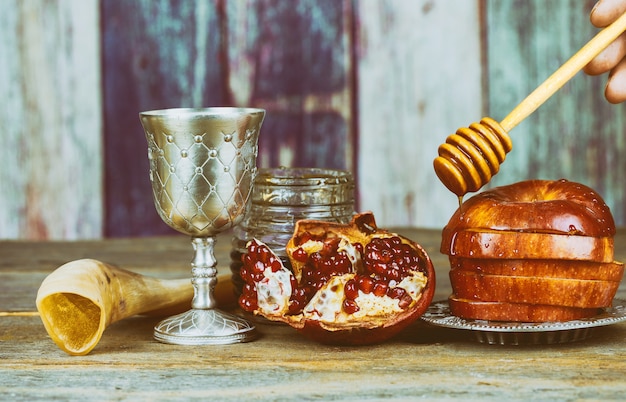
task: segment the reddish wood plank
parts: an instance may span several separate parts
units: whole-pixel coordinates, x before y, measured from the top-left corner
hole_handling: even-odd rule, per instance
[[[297,3],[276,0],[188,2],[144,1],[128,2],[102,0],[106,186],[106,236],[139,236],[172,232],[158,218],[153,206],[147,175],[146,148],[138,117],[141,110],[167,107],[228,105],[265,107],[268,113],[261,133],[259,166],[312,166],[336,168],[352,168],[352,137],[349,43],[350,2],[305,0]]]
[[[153,204],[148,175],[147,147],[138,114],[145,110],[175,107],[198,107],[228,104],[223,79],[224,63],[221,57],[220,1],[193,1],[177,2],[148,0],[127,2],[112,0],[102,0],[103,86],[105,128],[104,132],[106,225],[104,233],[108,236],[134,236],[173,233],[158,217]]]
[[[267,167],[280,165],[355,169],[352,159],[353,147],[353,122],[351,48],[351,6],[349,1],[323,0],[305,0],[294,2],[275,0],[227,1],[228,14],[230,85],[234,97],[240,104],[252,104],[266,108],[268,112],[260,139],[259,165]]]

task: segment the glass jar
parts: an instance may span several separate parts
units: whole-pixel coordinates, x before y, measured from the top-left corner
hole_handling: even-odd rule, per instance
[[[231,266],[232,278],[237,294],[241,292],[243,284],[239,274],[241,264],[241,256],[246,250],[246,243],[254,238],[264,243],[278,255],[286,266],[291,267],[286,255],[285,246],[293,234],[296,221],[303,219],[312,219],[344,223],[348,223],[354,214],[355,206],[354,192],[355,186],[352,174],[348,171],[318,168],[295,168],[281,167],[260,169],[255,179],[249,206],[242,222],[233,229],[231,256]]]

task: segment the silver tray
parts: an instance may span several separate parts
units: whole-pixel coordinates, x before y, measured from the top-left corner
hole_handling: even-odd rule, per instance
[[[529,323],[511,322],[501,322],[481,320],[462,319],[451,314],[448,301],[433,302],[420,319],[432,325],[447,328],[472,331],[477,342],[488,344],[513,345],[534,345],[567,343],[586,339],[591,336],[594,328],[626,321],[626,301],[615,298],[612,307],[603,309],[601,313],[596,316],[584,319],[561,322]]]

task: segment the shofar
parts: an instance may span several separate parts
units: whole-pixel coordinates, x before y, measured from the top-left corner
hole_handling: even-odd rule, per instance
[[[169,315],[190,309],[194,291],[190,279],[175,279],[165,280],[142,275],[92,259],[83,259],[70,262],[59,267],[44,279],[38,291],[36,305],[44,325],[49,335],[59,348],[71,355],[86,355],[98,344],[104,331],[110,324],[128,317],[141,314],[152,315]],[[214,292],[219,305],[231,303],[234,296],[231,281],[226,278],[219,277],[218,283],[223,282]]]

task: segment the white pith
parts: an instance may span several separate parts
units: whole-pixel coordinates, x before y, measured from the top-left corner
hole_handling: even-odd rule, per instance
[[[352,272],[332,277],[312,298],[299,315],[291,317],[309,320],[313,320],[329,324],[358,325],[363,322],[365,318],[372,323],[382,324],[388,317],[406,310],[399,306],[400,301],[387,296],[377,296],[372,293],[365,293],[359,290],[355,302],[360,310],[349,315],[343,309],[343,303],[345,299],[344,289],[346,282],[356,276],[357,267],[361,266],[361,255],[348,239],[342,238],[338,244],[337,252],[345,252],[352,264]],[[291,298],[293,273],[283,266],[280,270],[274,272],[269,268],[264,269],[262,281],[256,283],[258,312],[269,318],[287,315],[289,311],[289,299]],[[397,287],[403,288],[411,297],[414,303],[420,298],[428,280],[422,272],[416,271],[410,271],[409,275],[404,278],[397,284],[392,281],[388,284],[390,288]],[[319,241],[308,241],[300,246],[308,255],[321,250],[325,244]],[[299,282],[301,278],[296,278]]]
[[[359,290],[355,301],[359,308],[357,312],[350,314],[344,312],[342,306],[345,298],[344,287],[347,281],[355,277],[355,274],[345,274],[332,278],[319,290],[305,307],[302,314],[306,318],[328,323],[340,323],[361,322],[364,317],[374,318],[379,317],[383,318],[404,311],[399,305],[399,300],[386,296],[377,296],[372,293],[365,293]],[[410,275],[403,279],[396,287],[402,287],[409,293],[414,301],[418,300],[427,282],[426,278],[421,272],[411,271]]]
[[[359,290],[358,295],[355,300],[360,310],[352,314],[345,313],[342,308],[345,297],[344,288],[346,282],[356,276],[355,272],[333,277],[318,291],[304,308],[301,314],[303,318],[329,323],[340,323],[361,322],[364,317],[377,318],[387,317],[392,314],[404,311],[399,305],[399,300],[386,296],[376,296],[372,293],[367,294]],[[269,268],[264,271],[264,279],[256,283],[259,313],[269,316],[282,315],[288,312],[290,296],[292,292],[291,279],[293,275],[291,271],[284,267],[274,273]],[[420,271],[411,271],[409,275],[394,287],[404,288],[414,301],[418,300],[427,282],[427,278]]]
[[[289,270],[284,267],[274,273],[270,268],[265,268],[263,280],[256,282],[256,286],[259,310],[264,314],[273,315],[287,313],[289,306],[289,300],[292,292],[291,279],[294,275]]]

